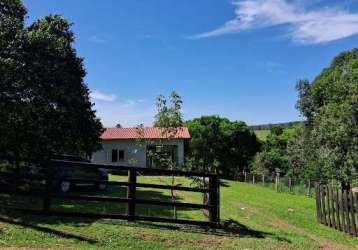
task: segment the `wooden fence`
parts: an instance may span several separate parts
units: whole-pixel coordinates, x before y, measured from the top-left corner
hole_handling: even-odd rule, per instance
[[[321,185],[316,185],[316,198],[317,218],[319,222],[328,226],[344,232],[349,233],[353,235],[358,236],[358,193],[352,192],[352,190],[347,191],[347,190],[342,191],[342,190],[338,188],[334,188],[329,185]]]
[[[25,208],[16,209],[22,211],[48,215],[77,217],[121,219],[132,220],[189,224],[214,227],[218,226],[220,221],[219,202],[219,180],[216,174],[202,173],[174,170],[119,166],[66,161],[53,160],[46,166],[48,170],[46,175],[24,175],[4,173],[0,173],[0,177],[13,178],[14,181],[19,179],[36,180],[42,181],[45,185],[44,191],[38,192],[24,191],[5,188],[0,188],[0,193],[40,197],[43,199],[43,206],[42,210],[29,210]],[[67,194],[62,194],[53,191],[53,177],[51,169],[62,164],[88,168],[105,169],[113,172],[114,175],[120,175],[119,172],[127,171],[128,175],[128,180],[127,182],[80,179],[67,179],[73,183],[92,183],[99,184],[104,183],[110,186],[122,186],[127,187],[127,197],[114,197]],[[126,214],[90,213],[53,211],[52,206],[52,199],[61,199],[67,201],[89,201],[104,202],[123,203],[127,204],[127,210]],[[161,217],[149,216],[140,216],[136,214],[136,207],[143,204],[176,207],[207,210],[209,215],[209,221],[202,221],[183,219]],[[204,193],[209,197],[208,201],[203,204],[175,202],[145,199],[140,199],[136,197],[138,187],[143,188],[162,189]],[[208,180],[209,186],[205,188],[190,187],[143,183],[137,183],[137,177],[139,173],[145,175],[178,176],[183,176],[187,177],[196,176]]]

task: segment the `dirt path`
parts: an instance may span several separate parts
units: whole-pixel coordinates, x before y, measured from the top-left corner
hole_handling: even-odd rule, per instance
[[[303,235],[317,242],[318,242],[320,249],[325,250],[349,250],[358,249],[358,248],[349,248],[340,244],[331,241],[323,237],[318,236],[306,231],[305,229],[296,226],[288,223],[289,222],[279,219],[269,220],[269,224],[273,226],[281,228],[281,229],[293,231]]]

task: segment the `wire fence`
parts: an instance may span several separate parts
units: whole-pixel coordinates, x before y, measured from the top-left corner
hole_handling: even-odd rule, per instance
[[[278,192],[283,192],[300,195],[305,195],[311,197],[315,197],[315,186],[319,184],[328,184],[333,187],[338,188],[342,188],[341,183],[335,180],[329,180],[325,181],[314,179],[303,179],[298,177],[282,176],[275,174],[268,174],[258,175],[247,172],[241,172],[234,180],[241,182],[249,183],[262,186],[267,187]],[[354,178],[350,183],[350,187],[353,189],[358,189],[358,178]]]
[[[313,197],[315,193],[314,188],[318,182],[314,180],[305,180],[295,177],[282,176],[271,174],[273,175],[257,175],[246,172],[241,173],[243,174],[238,175],[236,179],[237,181],[259,185],[269,188],[278,192],[284,192],[294,194],[305,195]]]

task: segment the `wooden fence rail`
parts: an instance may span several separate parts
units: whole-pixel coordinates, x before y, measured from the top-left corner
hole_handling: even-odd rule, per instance
[[[20,175],[16,174],[0,173],[0,178],[22,179],[43,181],[45,188],[41,191],[26,191],[7,188],[1,188],[0,193],[13,194],[25,196],[30,196],[41,197],[43,200],[43,207],[41,211],[30,211],[25,208],[21,208],[17,210],[41,214],[76,217],[103,218],[113,218],[133,220],[187,224],[217,227],[220,221],[219,198],[219,180],[216,174],[191,172],[176,170],[150,169],[136,167],[118,166],[66,161],[54,160],[47,165],[47,175]],[[64,164],[87,168],[113,170],[121,172],[127,171],[128,175],[128,182],[94,180],[73,178],[67,180],[73,183],[105,183],[110,186],[122,186],[127,187],[127,193],[126,197],[117,197],[65,194],[57,193],[53,191],[53,173],[51,170]],[[127,209],[126,214],[104,214],[69,212],[64,212],[54,211],[52,208],[53,199],[59,199],[67,201],[79,200],[84,201],[127,203]],[[209,216],[209,221],[202,221],[173,218],[168,218],[149,216],[140,216],[136,214],[136,207],[144,204],[199,209],[204,209],[208,210]],[[164,189],[203,193],[210,199],[202,204],[178,202],[174,202],[146,199],[139,199],[136,194],[138,187],[143,188]],[[136,182],[138,173],[150,175],[179,176],[195,176],[200,177],[209,181],[208,188],[187,187],[179,186],[157,184],[141,183]]]
[[[317,218],[319,222],[328,226],[344,232],[349,233],[353,235],[358,236],[358,193],[356,193],[351,190],[346,190],[342,191],[341,189],[335,188],[329,185],[324,185],[320,184],[316,186],[316,198]]]

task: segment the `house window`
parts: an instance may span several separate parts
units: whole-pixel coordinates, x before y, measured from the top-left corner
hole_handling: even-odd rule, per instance
[[[124,159],[124,150],[112,149],[112,157],[111,155],[112,162],[114,162],[123,161]]]
[[[119,161],[123,161],[124,159],[124,150],[118,150],[118,159]]]
[[[117,162],[118,160],[118,150],[116,149],[112,149],[112,162]]]

